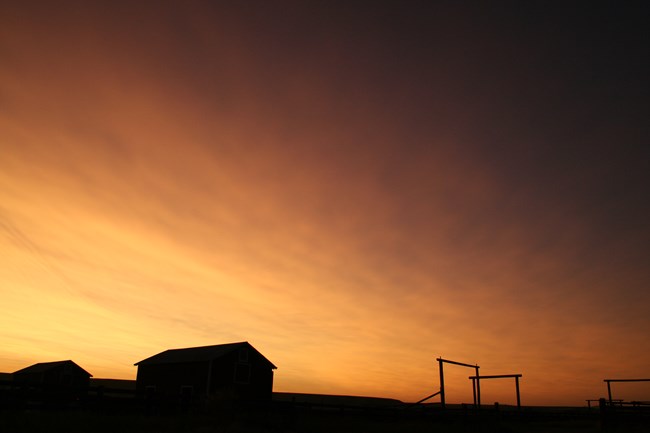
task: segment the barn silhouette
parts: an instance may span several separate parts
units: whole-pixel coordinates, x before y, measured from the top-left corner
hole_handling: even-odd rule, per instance
[[[234,343],[188,348],[172,349],[159,353],[134,364],[137,368],[136,391],[148,399],[179,401],[183,403],[194,403],[202,401],[245,400],[268,400],[272,399],[273,379],[273,372],[277,367],[246,341]]]

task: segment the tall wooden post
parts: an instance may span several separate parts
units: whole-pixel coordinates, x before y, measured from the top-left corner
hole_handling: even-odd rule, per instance
[[[473,403],[475,408],[477,407],[477,403],[476,386],[476,379],[472,378],[471,381],[472,379],[473,397]]]
[[[515,376],[516,393],[517,401],[517,406],[519,410],[521,407],[520,397],[519,380],[519,376]]]
[[[479,371],[479,366],[477,365],[475,366],[476,376],[476,394],[477,406],[480,410],[481,404],[480,386]]]
[[[605,381],[607,382],[608,395],[610,407],[612,404],[612,397],[610,381],[609,380]]]
[[[442,358],[438,358],[439,365],[440,385],[441,407],[443,409],[445,409],[445,398],[444,381],[443,366],[443,362]]]

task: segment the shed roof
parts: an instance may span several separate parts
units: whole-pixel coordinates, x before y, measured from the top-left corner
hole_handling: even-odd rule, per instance
[[[65,360],[63,361],[57,361],[51,362],[37,363],[22,369],[14,372],[13,375],[20,374],[25,374],[40,373],[48,371],[61,366],[67,365],[71,365],[75,368],[79,370],[90,377],[93,375],[91,374],[72,361],[70,360]]]
[[[254,351],[269,364],[272,369],[276,369],[277,367],[247,342],[238,342],[225,344],[206,346],[188,348],[170,349],[135,363],[136,366],[141,365],[170,363],[197,362],[214,360],[234,351],[243,348],[251,349]]]

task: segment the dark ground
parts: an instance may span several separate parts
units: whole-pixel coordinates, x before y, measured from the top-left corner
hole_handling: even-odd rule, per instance
[[[331,432],[378,432],[449,433],[462,432],[499,433],[540,432],[558,433],[569,432],[650,433],[650,417],[646,414],[624,414],[604,420],[597,410],[588,411],[584,408],[563,409],[553,408],[525,408],[520,412],[513,410],[484,410],[479,413],[457,409],[444,412],[434,409],[367,410],[344,408],[310,408],[287,405],[269,407],[220,409],[209,414],[195,411],[150,415],[123,412],[111,413],[83,410],[6,410],[0,412],[0,432],[6,433],[59,432],[79,433],[83,432],[152,433],[183,432],[202,433],[303,432],[308,433]]]

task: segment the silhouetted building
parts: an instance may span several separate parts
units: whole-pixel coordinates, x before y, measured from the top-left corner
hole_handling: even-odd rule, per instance
[[[40,363],[24,368],[13,373],[13,383],[18,384],[46,386],[50,386],[60,388],[87,388],[91,374],[70,360]]]
[[[85,397],[88,389],[91,374],[69,359],[64,361],[48,362],[35,364],[17,371],[12,374],[13,382],[12,386],[26,390],[30,392],[29,396],[38,400],[59,400],[63,403],[67,400],[74,400]]]
[[[138,367],[136,383],[138,393],[150,400],[161,400],[183,404],[200,401],[245,400],[270,400],[272,396],[273,372],[277,367],[247,342],[168,350],[134,364]]]

